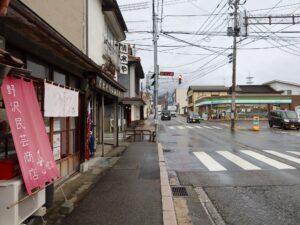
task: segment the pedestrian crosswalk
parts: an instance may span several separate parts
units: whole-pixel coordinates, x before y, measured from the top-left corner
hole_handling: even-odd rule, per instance
[[[179,129],[184,130],[184,129],[188,130],[193,129],[206,129],[213,130],[213,129],[217,130],[221,130],[223,129],[222,127],[214,126],[210,126],[202,125],[204,126],[196,125],[177,125],[175,126],[168,126],[169,129],[174,130]]]
[[[290,151],[282,152],[270,150],[263,150],[260,154],[256,151],[252,150],[241,150],[233,152],[227,151],[221,150],[223,151],[196,152],[192,152],[195,156],[202,164],[208,171],[216,172],[219,171],[227,171],[231,170],[233,164],[234,165],[242,170],[249,171],[272,170],[294,170],[297,168],[288,164],[292,163],[293,165],[298,164],[300,168],[300,152],[294,151]]]

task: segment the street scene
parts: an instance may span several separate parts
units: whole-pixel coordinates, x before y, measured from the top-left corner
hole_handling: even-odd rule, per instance
[[[180,117],[169,122],[165,121],[160,124],[160,137],[170,175],[170,179],[174,185],[186,187],[189,195],[182,197],[191,212],[189,219],[195,224],[215,224],[203,222],[199,208],[195,207],[195,199],[199,199],[198,207],[202,200],[208,211],[212,212],[212,217],[217,215],[222,218],[224,224],[297,224],[299,220],[298,206],[299,208],[299,165],[300,161],[299,152],[299,133],[294,130],[285,132],[277,128],[270,128],[264,123],[259,134],[252,131],[252,123],[239,123],[239,132],[232,133],[227,123],[203,122],[195,124],[188,124]],[[209,204],[206,205],[206,198],[200,193],[205,192],[216,211],[216,215]]]
[[[300,0],[210,0],[0,0],[0,225],[246,225],[300,225],[300,63]]]

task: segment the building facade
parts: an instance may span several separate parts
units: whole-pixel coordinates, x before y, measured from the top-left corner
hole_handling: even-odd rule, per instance
[[[118,129],[109,130],[111,126],[117,127],[119,103],[124,96],[125,88],[117,80],[118,69],[117,52],[106,56],[104,39],[108,34],[104,32],[105,28],[109,27],[114,40],[123,40],[125,36],[126,25],[120,13],[116,1],[57,1],[55,5],[50,1],[23,1],[11,0],[9,7],[8,14],[0,19],[0,38],[5,42],[4,49],[24,62],[21,72],[14,74],[21,78],[33,82],[50,144],[55,154],[56,164],[63,181],[79,170],[81,165],[89,158],[89,146],[90,130],[95,136],[98,142],[104,149],[105,139],[105,133],[113,133],[113,139],[108,139],[109,144],[118,145]],[[78,116],[45,116],[44,99],[46,82],[60,89],[66,89],[78,93]],[[13,141],[7,121],[6,111],[2,96],[0,94],[0,132],[1,136],[0,147],[0,160],[6,159],[10,156],[16,154]],[[92,29],[102,23],[100,33],[94,34]],[[88,10],[86,3],[95,4],[99,7],[93,6]],[[0,78],[0,85],[7,73],[3,72]],[[6,61],[0,61],[0,69],[4,68]],[[112,122],[106,126],[107,118],[113,118]],[[98,50],[95,46],[100,45],[101,39],[103,41]],[[114,48],[118,48],[117,43],[113,43]],[[94,18],[98,14],[98,19]],[[53,108],[58,106],[53,104]]]
[[[265,83],[263,83],[263,85],[267,85],[271,87],[275,90],[278,91],[282,91],[284,95],[300,95],[300,84],[283,81],[277,80],[273,80]]]
[[[198,100],[206,97],[221,96],[226,96],[228,93],[228,88],[224,86],[189,86],[187,93],[188,106],[187,107],[188,111],[198,111],[198,109],[196,105],[196,101],[198,101]]]
[[[135,125],[139,121],[144,119],[144,108],[145,102],[144,102],[140,86],[140,80],[144,78],[144,73],[140,58],[132,55],[132,53],[130,50],[129,59],[129,75],[119,75],[119,81],[127,90],[124,95],[122,102],[124,110],[124,118],[126,122],[126,126]]]
[[[187,113],[187,108],[188,104],[187,97],[187,88],[176,88],[175,91],[175,105],[177,106],[178,112],[178,113],[182,115]]]

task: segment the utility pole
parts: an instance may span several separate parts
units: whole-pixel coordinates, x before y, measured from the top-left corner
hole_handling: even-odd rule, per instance
[[[232,86],[231,90],[232,94],[231,108],[231,129],[232,131],[235,129],[235,125],[236,107],[236,66],[237,48],[237,37],[239,33],[238,23],[237,18],[238,14],[238,10],[239,0],[235,0],[234,5],[233,3],[234,9],[234,18],[233,37],[233,53],[232,60],[233,64],[232,71]]]
[[[159,70],[158,72],[157,57],[157,16],[155,10],[155,0],[152,0],[153,16],[153,37],[154,55],[154,72],[155,76],[154,81],[155,79],[154,90],[154,98],[155,116],[154,118],[155,122],[155,127],[156,139],[156,143],[158,143],[158,111],[157,107],[158,103],[158,76]]]

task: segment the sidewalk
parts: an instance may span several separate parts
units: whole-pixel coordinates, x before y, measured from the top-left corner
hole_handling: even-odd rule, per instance
[[[62,189],[57,186],[54,197],[54,207],[47,211],[47,215],[44,218],[48,225],[59,224],[66,224],[95,225],[99,224],[112,225],[154,225],[177,225],[169,181],[161,147],[155,143],[145,141],[131,143],[125,142],[121,142],[119,147],[105,146],[105,157],[100,157],[100,149],[97,150],[94,158],[89,161],[88,171],[84,173],[79,173],[62,185]],[[153,131],[154,127],[151,121],[147,120],[136,129],[145,129]],[[43,224],[42,219],[37,219],[33,224]]]
[[[125,225],[123,224],[138,225],[158,225],[163,224],[161,197],[160,174],[159,168],[157,148],[155,143],[142,142],[131,143],[122,157],[117,163],[103,178],[98,181],[90,192],[85,197],[70,215],[57,224],[71,225],[95,225],[100,224]]]

